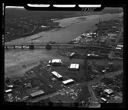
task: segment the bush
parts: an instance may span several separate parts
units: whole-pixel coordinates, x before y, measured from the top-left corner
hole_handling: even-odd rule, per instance
[[[53,49],[51,48],[53,47],[49,44],[47,44],[45,48],[49,50]]]
[[[29,45],[29,49],[33,50],[34,49],[34,45]]]

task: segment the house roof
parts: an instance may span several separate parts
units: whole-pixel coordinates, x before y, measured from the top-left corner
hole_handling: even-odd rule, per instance
[[[113,90],[111,89],[104,89],[104,93],[105,92],[109,94],[113,93]]]

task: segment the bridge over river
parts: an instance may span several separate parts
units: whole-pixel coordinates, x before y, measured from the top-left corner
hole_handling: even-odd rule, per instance
[[[93,49],[91,48],[96,49],[102,49],[111,50],[112,47],[109,47],[98,44],[75,44],[61,43],[62,44],[58,43],[54,43],[56,44],[48,44],[51,45],[52,48],[54,49],[61,48],[59,49],[63,48],[61,49],[66,48],[74,48],[89,49]],[[48,43],[30,43],[18,44],[14,43],[16,44],[11,43],[13,44],[7,44],[3,45],[5,49],[30,49],[31,46],[35,47],[33,48],[36,49],[45,49],[47,44]]]

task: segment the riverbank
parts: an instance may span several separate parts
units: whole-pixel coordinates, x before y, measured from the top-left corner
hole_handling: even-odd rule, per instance
[[[13,40],[10,42],[6,42],[7,44],[12,43],[27,43],[34,42],[36,43],[41,42],[39,43],[43,42],[47,42],[52,41],[61,43],[62,42],[68,42],[85,32],[89,30],[96,29],[95,26],[96,28],[95,23],[96,25],[99,21],[99,19],[103,21],[111,20],[112,19],[118,17],[122,15],[122,13],[118,13],[120,14],[111,14],[95,15],[83,16],[81,17],[85,19],[79,19],[80,17],[65,18],[60,20],[56,20],[55,22],[59,22],[59,25],[63,27],[64,28],[55,29],[45,32],[41,32],[37,34],[35,34],[31,36],[25,37],[27,38],[22,38],[14,40]],[[34,38],[39,38],[37,39]],[[31,39],[36,39],[34,40]],[[39,37],[40,36],[42,37]]]

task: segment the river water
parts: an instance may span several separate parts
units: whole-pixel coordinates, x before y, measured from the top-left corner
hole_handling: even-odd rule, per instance
[[[55,29],[45,32],[41,32],[37,34],[35,34],[31,36],[25,37],[27,38],[22,38],[14,40],[10,42],[7,43],[20,43],[37,42],[47,42],[51,41],[60,42],[58,43],[64,42],[62,43],[68,42],[77,37],[83,33],[89,30],[93,30],[92,31],[96,29],[95,24],[96,24],[100,21],[104,21],[111,20],[111,19],[119,17],[123,15],[123,13],[117,14],[110,14],[96,15],[82,16],[82,19],[80,19],[81,17],[64,18],[64,19],[53,21],[55,22],[59,22],[59,25],[63,28]],[[31,40],[34,39],[36,40]]]
[[[16,40],[11,41],[14,42],[21,43],[30,42],[33,37],[35,38],[41,36],[39,35],[43,36],[33,42],[46,42],[50,41],[63,42],[67,42],[78,36],[84,32],[85,32],[90,29],[91,30],[96,28],[94,25],[99,22],[99,17],[102,21],[107,20],[109,20],[116,17],[120,16],[120,14],[107,14],[103,15],[96,15],[86,16],[85,22],[82,18],[82,22],[80,19],[76,18],[74,18],[70,19],[66,18],[55,22],[60,22],[60,25],[64,28],[62,28],[58,30],[54,30],[47,32],[42,32],[34,35],[30,37],[18,39]],[[54,58],[60,58],[64,60],[68,60],[69,59],[58,55],[58,53],[54,50],[48,51],[44,49],[40,50],[28,51],[14,51],[16,50],[10,51],[5,51],[5,76],[8,75],[6,76],[18,75],[22,74],[27,70],[35,65],[37,65],[38,64],[40,60],[47,60]],[[27,65],[26,69],[25,67],[24,69],[23,65]]]

